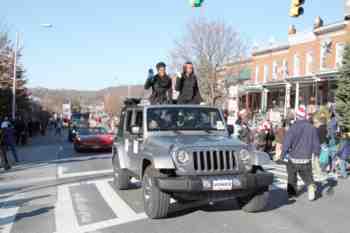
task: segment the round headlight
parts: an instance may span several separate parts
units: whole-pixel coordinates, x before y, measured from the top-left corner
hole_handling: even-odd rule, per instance
[[[245,164],[250,163],[250,160],[251,156],[249,151],[245,149],[242,149],[239,153],[240,160]]]
[[[190,157],[189,154],[185,151],[179,151],[176,156],[177,161],[181,164],[185,164],[189,162],[190,161]]]

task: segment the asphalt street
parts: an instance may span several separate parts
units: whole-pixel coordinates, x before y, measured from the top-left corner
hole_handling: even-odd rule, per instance
[[[71,145],[63,138],[50,136],[34,138],[31,145],[19,149],[20,154],[23,161],[9,172],[0,171],[0,233],[136,233],[254,233],[258,232],[265,233],[348,233],[350,229],[350,210],[349,206],[350,188],[350,180],[340,182],[335,179],[323,180],[318,179],[320,196],[315,202],[309,202],[305,193],[294,201],[288,201],[285,190],[287,177],[284,165],[273,164],[265,168],[276,175],[275,183],[271,188],[269,205],[265,212],[250,214],[241,211],[234,200],[218,203],[211,205],[201,203],[181,205],[176,202],[172,204],[172,212],[170,218],[159,220],[149,220],[144,213],[139,182],[135,181],[133,189],[126,191],[117,191],[112,183],[111,153],[97,153],[79,154],[75,153]]]

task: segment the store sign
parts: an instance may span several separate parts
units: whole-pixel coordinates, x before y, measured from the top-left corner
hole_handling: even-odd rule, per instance
[[[344,0],[344,5],[345,13],[345,17],[350,17],[350,0]]]

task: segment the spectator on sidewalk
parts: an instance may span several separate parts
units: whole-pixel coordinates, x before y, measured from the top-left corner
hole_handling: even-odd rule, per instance
[[[55,136],[62,136],[63,122],[60,118],[58,118],[56,124]]]
[[[14,128],[15,128],[16,140],[16,145],[19,145],[20,142],[23,146],[24,145],[25,139],[24,140],[25,134],[25,123],[23,119],[19,116],[15,121]]]
[[[335,115],[333,111],[332,113],[331,118],[327,126],[328,134],[327,132],[328,136],[328,137],[331,142],[332,143],[336,141],[337,134],[338,128],[337,120]]]
[[[339,159],[340,174],[339,178],[343,179],[347,179],[348,178],[348,174],[347,170],[348,166],[348,161],[350,157],[350,139],[349,135],[343,133],[342,142],[339,150],[336,154]]]
[[[315,124],[314,124],[317,129],[318,134],[321,147],[321,151],[322,153],[322,148],[324,148],[328,150],[328,145],[327,130],[326,119],[322,118],[319,120],[315,120]],[[315,173],[315,175],[322,178],[326,177],[326,176],[323,171],[325,170],[325,169],[321,167],[320,161],[320,157],[315,155],[313,157],[313,166]]]
[[[11,124],[10,124],[6,126],[8,127],[3,128],[4,134],[4,140],[6,148],[10,149],[14,158],[17,164],[19,161],[18,156],[16,148],[15,135],[15,131]]]
[[[281,161],[282,155],[283,143],[286,132],[286,122],[284,119],[277,128],[275,136],[276,146],[275,152],[275,156],[274,160],[277,161]]]
[[[5,117],[3,121],[1,122],[1,126],[2,130],[4,128],[6,128],[11,124],[8,117]]]
[[[320,152],[320,142],[317,130],[310,122],[306,120],[307,115],[305,108],[301,107],[296,112],[297,120],[291,127],[287,133],[284,140],[283,147],[283,156],[288,155],[287,171],[288,175],[288,181],[287,190],[289,198],[296,197],[298,193],[297,184],[298,178],[298,173],[302,179],[307,187],[308,191],[308,199],[311,201],[315,200],[316,196],[316,186],[313,179],[312,166],[311,160],[313,155],[319,156]]]
[[[2,167],[6,170],[8,170],[12,167],[11,166],[8,160],[7,155],[5,143],[4,138],[4,131],[1,127],[0,129],[0,153],[1,163]]]

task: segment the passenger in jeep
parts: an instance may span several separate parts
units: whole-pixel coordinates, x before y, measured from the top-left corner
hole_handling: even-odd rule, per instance
[[[198,85],[198,81],[196,76],[194,72],[193,64],[190,62],[188,62],[184,64],[183,69],[183,73],[179,76],[181,77],[177,77],[175,90],[179,92],[178,103],[179,104],[200,104],[202,101],[202,97],[201,97]]]
[[[150,102],[152,105],[161,104],[172,104],[172,83],[171,78],[167,75],[166,71],[166,67],[165,63],[161,62],[156,65],[157,71],[158,72],[155,76],[149,75],[146,81],[144,88],[148,91],[151,87],[152,89],[152,93],[150,97]]]

